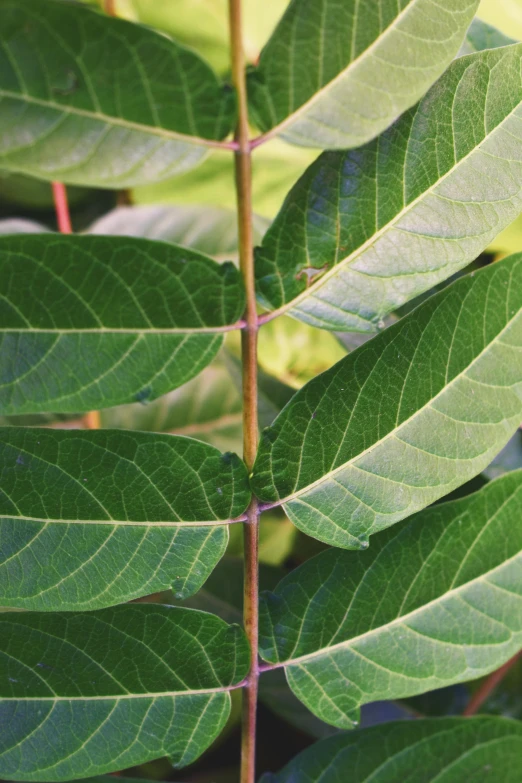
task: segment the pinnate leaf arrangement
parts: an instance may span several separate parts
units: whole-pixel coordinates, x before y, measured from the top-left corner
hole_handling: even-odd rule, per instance
[[[0,224],[0,778],[15,781],[61,781],[94,778],[135,768],[130,777],[146,777],[145,764],[166,757],[174,769],[193,764],[233,725],[242,693],[240,783],[365,783],[494,781],[522,781],[522,725],[497,713],[466,717],[477,709],[429,711],[434,696],[511,667],[522,646],[522,353],[522,253],[496,259],[486,248],[522,212],[522,45],[475,18],[479,0],[290,0],[255,64],[246,57],[242,0],[229,1],[230,68],[222,79],[196,51],[146,25],[116,17],[113,2],[100,7],[64,0],[0,0],[0,166],[4,173],[72,186],[114,190],[153,185],[226,154],[236,167],[237,217],[219,207],[121,207],[74,236],[20,220]],[[304,383],[273,376],[257,365],[257,343],[280,318],[336,344],[336,356]],[[252,160],[273,140],[316,150],[316,158],[293,185],[272,224],[253,214]],[[257,702],[319,739],[276,771],[256,749]],[[377,702],[421,717],[367,726],[365,705]]]

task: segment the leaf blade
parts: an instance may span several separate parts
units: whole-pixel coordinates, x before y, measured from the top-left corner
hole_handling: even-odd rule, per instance
[[[224,553],[228,539],[227,522],[241,515],[250,500],[246,470],[237,455],[222,455],[215,448],[188,438],[106,430],[84,431],[2,428],[0,432],[0,472],[3,480],[0,501],[0,536],[2,555],[0,562],[0,589],[3,605],[41,611],[98,609],[172,587],[179,598],[191,595],[199,589]]]
[[[2,684],[0,705],[7,729],[0,740],[0,774],[18,780],[59,780],[96,775],[168,755],[175,766],[185,766],[199,756],[222,729],[230,708],[228,689],[239,683],[248,669],[249,655],[247,641],[239,626],[229,626],[217,617],[195,611],[141,604],[84,614],[5,613],[0,617]]]
[[[2,42],[0,96],[5,126],[0,153],[1,167],[41,178],[102,187],[127,187],[168,177],[196,165],[206,154],[208,145],[224,137],[231,130],[234,112],[234,98],[225,92],[210,67],[193,52],[148,29],[117,19],[107,19],[87,8],[48,0],[43,4],[34,0],[22,4],[7,2],[2,4],[0,29]]]
[[[335,783],[341,774],[350,775],[350,783],[368,783],[378,775],[379,783],[393,783],[399,779],[407,780],[413,770],[422,770],[422,783],[458,783],[466,778],[478,778],[491,772],[508,783],[515,783],[522,772],[520,749],[522,740],[520,722],[500,718],[482,717],[470,719],[452,718],[393,723],[371,728],[352,734],[343,734],[320,742],[300,754],[279,773],[262,778],[262,783],[288,783],[297,779],[303,783]]]
[[[361,10],[356,2],[345,3],[343,7],[327,0],[320,4],[303,0],[293,0],[261,54],[259,66],[251,72],[249,88],[252,113],[262,131],[281,134],[290,143],[327,149],[358,147],[375,137],[418,100],[441,74],[455,55],[479,4],[473,0],[445,1],[434,6],[429,0],[413,0],[409,2],[380,2],[378,8]]]
[[[270,428],[263,433],[251,486],[261,500],[283,505],[288,516],[301,530],[334,546],[358,548],[367,546],[369,536],[433,502],[483,470],[509,439],[519,424],[522,402],[519,352],[521,348],[522,300],[516,290],[522,283],[522,258],[519,254],[461,279],[428,300],[396,324],[368,342],[300,390]]]
[[[294,317],[321,328],[365,332],[376,331],[385,315],[466,266],[517,216],[522,206],[522,192],[518,186],[520,121],[522,44],[476,53],[455,61],[422,101],[379,138],[355,152],[324,152],[293,188],[256,255],[258,294],[263,305],[276,313],[288,311]]]
[[[3,356],[0,399],[1,415],[47,412],[75,413],[131,402],[152,400],[191,379],[214,358],[222,342],[222,333],[233,327],[243,310],[244,294],[239,274],[232,264],[219,265],[199,253],[172,245],[135,238],[116,238],[93,236],[59,236],[50,234],[0,237],[0,277],[4,294],[0,325]],[[28,281],[36,295],[26,296]]]
[[[518,651],[522,640],[522,595],[516,574],[520,571],[522,543],[519,527],[512,537],[511,532],[522,507],[522,470],[493,481],[472,496],[432,507],[380,536],[367,554],[330,550],[319,555],[284,579],[274,593],[264,598],[262,617],[262,654],[268,661],[285,666],[288,682],[295,694],[321,719],[347,729],[357,721],[358,708],[367,702],[401,697],[476,678],[496,669]]]

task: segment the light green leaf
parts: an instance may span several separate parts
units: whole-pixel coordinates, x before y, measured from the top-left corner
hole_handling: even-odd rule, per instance
[[[246,468],[235,454],[222,454],[212,447],[188,438],[106,430],[84,431],[0,428],[0,604],[42,611],[102,608],[171,587],[179,598],[196,593],[224,553],[228,539],[227,525],[221,524],[242,515],[250,499]]]
[[[493,481],[475,495],[431,508],[379,536],[366,554],[331,549],[317,556],[287,576],[273,593],[265,594],[261,606],[261,649],[264,659],[284,668],[290,688],[323,721],[348,729],[358,721],[359,706],[369,702],[405,697],[480,677],[495,669],[515,654],[522,645],[522,584],[520,578],[522,563],[522,470]]]
[[[263,502],[282,503],[289,518],[304,532],[333,545],[352,549],[367,546],[369,536],[437,500],[482,471],[509,439],[522,420],[522,255],[517,255],[461,278],[302,388],[263,435],[253,475],[254,492]]]
[[[133,236],[165,241],[192,248],[220,260],[233,258],[236,254],[238,245],[237,234],[237,214],[234,210],[218,207],[195,205],[182,206],[152,205],[120,207],[110,212],[95,222],[88,231],[93,234]],[[268,225],[268,220],[254,215],[254,242],[259,243]]]
[[[479,7],[478,15],[484,20],[497,27],[506,34],[514,35],[518,38],[522,38],[522,9],[519,0],[482,0]]]
[[[222,451],[239,451],[242,447],[242,406],[241,397],[226,368],[218,359],[196,377],[183,386],[163,396],[149,405],[144,406],[138,403],[106,409],[101,414],[102,427],[161,432],[166,432],[193,437],[211,444]],[[273,420],[278,411],[273,411]]]
[[[324,149],[354,148],[366,143],[383,131],[401,114],[418,100],[443,72],[458,51],[478,5],[478,0],[382,0],[369,6],[353,0],[340,4],[334,0],[293,0],[261,54],[259,65],[250,75],[249,90],[253,117],[262,130],[279,135],[292,143]]]
[[[192,51],[151,30],[122,20],[107,18],[83,6],[49,0],[3,0],[0,10],[0,99],[3,127],[0,143],[0,164],[4,169],[23,172],[42,179],[115,188],[153,182],[187,170],[202,160],[211,144],[227,135],[233,126],[234,99],[230,90],[221,85],[211,68]]]
[[[353,152],[328,152],[320,156],[291,191],[278,217],[267,233],[256,260],[259,295],[268,308],[284,311],[315,326],[343,331],[374,331],[386,314],[468,265],[522,210],[522,78],[522,44],[459,57],[416,108],[406,114],[378,140]]]
[[[421,720],[391,723],[348,734],[341,734],[317,743],[297,756],[279,774],[263,776],[261,783],[337,783],[342,780],[348,783],[404,783],[411,781],[417,783],[457,783],[492,780],[504,783],[517,783],[522,777],[522,726],[519,722],[501,718],[481,717],[472,719],[462,718],[447,718],[443,720]]]
[[[141,604],[88,613],[10,613],[0,614],[0,718],[3,729],[0,738],[0,774],[3,779],[33,781],[64,781],[127,768],[166,755],[176,767],[185,766],[198,757],[222,730],[230,710],[229,688],[241,681],[248,669],[249,649],[242,630],[208,614],[162,606]]]
[[[167,244],[134,238],[86,236],[26,235],[0,237],[0,288],[4,298],[0,313],[0,340],[2,359],[0,374],[0,415],[45,412],[81,412],[129,402],[148,402],[191,379],[215,358],[227,330],[237,321],[245,305],[239,273],[231,263],[220,265],[195,252]]]
[[[505,35],[501,31],[476,17],[471,24],[463,44],[459,52],[459,56],[463,56],[477,52],[509,45],[516,43],[516,40]]]

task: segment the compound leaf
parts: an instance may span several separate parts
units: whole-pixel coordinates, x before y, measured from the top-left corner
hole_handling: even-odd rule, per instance
[[[79,5],[47,0],[26,0],[22,3],[4,0],[0,8],[0,99],[3,127],[0,143],[0,163],[3,169],[23,172],[42,179],[111,188],[132,186],[160,180],[193,167],[205,156],[209,144],[226,136],[232,128],[234,115],[233,94],[222,85],[210,67],[196,53],[149,29],[120,20],[105,17]]]
[[[245,304],[239,273],[231,263],[220,265],[197,252],[159,242],[134,238],[87,236],[27,235],[0,237],[0,287],[3,297],[0,313],[0,347],[2,358],[0,373],[0,415],[47,412],[75,413],[131,402],[148,402],[191,379],[215,357],[223,341],[223,332],[240,317]]]
[[[362,4],[356,0],[339,3],[334,0],[293,0],[261,54],[259,66],[251,72],[249,88],[252,113],[260,128],[280,135],[292,143],[325,149],[357,147],[374,138],[417,101],[443,72],[457,52],[478,5],[478,0],[384,0]]]
[[[391,723],[348,734],[341,734],[321,741],[301,753],[278,774],[264,776],[260,783],[338,783],[341,779],[353,783],[369,783],[377,780],[381,783],[393,783],[417,780],[423,783],[461,783],[465,780],[501,780],[505,783],[518,783],[522,775],[522,725],[516,721],[493,717],[469,718],[448,718],[441,720],[421,720]]]
[[[241,515],[250,500],[246,468],[235,454],[222,454],[211,446],[189,438],[133,432],[109,431],[76,431],[10,427],[0,429],[0,592],[2,605],[37,610],[98,609],[172,587],[179,598],[196,593],[224,553],[228,539],[226,522]]]
[[[0,774],[4,779],[31,781],[64,781],[123,769],[166,755],[177,768],[189,764],[205,750],[222,729],[230,710],[229,688],[242,680],[248,670],[249,648],[242,630],[206,613],[157,605],[138,604],[88,613],[57,613],[50,615],[29,612],[0,614],[0,713],[2,728],[0,739]]]
[[[315,326],[342,331],[372,332],[389,312],[446,279],[473,261],[522,210],[522,77],[522,43],[458,58],[422,101],[379,138],[359,150],[323,153],[292,189],[257,254],[256,265],[259,297],[266,308],[284,311]]]
[[[458,280],[302,388],[263,434],[253,476],[253,490],[261,500],[284,505],[288,517],[304,532],[337,547],[356,548],[367,546],[369,536],[437,500],[482,471],[514,433],[522,418],[522,255],[516,255]]]
[[[488,484],[476,494],[431,508],[379,536],[367,553],[329,550],[316,556],[282,580],[274,592],[262,596],[261,647],[263,657],[279,666],[284,666],[290,687],[312,712],[326,722],[348,729],[357,722],[360,704],[405,697],[479,677],[499,667],[522,647],[522,528],[519,521],[522,510],[522,471],[516,471]]]

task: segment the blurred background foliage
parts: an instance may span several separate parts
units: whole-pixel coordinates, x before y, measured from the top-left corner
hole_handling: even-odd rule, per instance
[[[142,236],[193,247],[222,261],[236,256],[236,224],[232,156],[228,153],[214,152],[199,167],[181,176],[154,185],[123,192],[72,187],[67,188],[74,231]],[[149,405],[137,404],[101,411],[101,426],[185,434],[211,443],[221,450],[241,452],[241,390],[238,336],[231,333],[217,361],[189,383]],[[360,335],[334,335],[283,316],[262,328],[260,335],[260,426],[268,426],[296,389],[361,344]],[[196,49],[226,80],[228,72],[227,0],[114,0],[117,15],[156,28]],[[292,695],[280,670],[263,677],[259,721],[259,757],[263,769],[277,769],[313,741],[336,731],[318,720]],[[256,149],[254,159],[255,236],[258,242],[293,184],[319,152],[290,146],[276,139]],[[50,184],[0,171],[0,232],[41,231],[57,230]],[[237,692],[227,730],[197,764],[180,774],[173,771],[165,759],[129,771],[133,777],[200,783],[234,783],[237,779],[240,703]],[[268,590],[289,570],[318,552],[324,545],[299,533],[281,511],[263,515],[260,540],[261,587]],[[242,532],[234,527],[227,554],[199,594],[183,604],[211,611],[232,622],[240,619],[242,596]],[[399,718],[459,714],[482,682],[474,682],[422,695],[399,704],[379,703],[363,707],[362,726]],[[246,49],[249,60],[253,63],[289,0],[244,0]],[[481,707],[480,711],[522,719],[522,660]],[[479,16],[512,37],[522,40],[522,0],[482,0]],[[522,434],[520,430],[483,475],[459,490],[460,494],[474,491],[480,484],[522,466]],[[522,249],[522,216],[500,235],[477,264],[483,264]],[[78,415],[4,418],[0,423],[76,427],[84,425]],[[177,602],[171,592],[144,600]],[[101,8],[103,0],[84,0]]]

